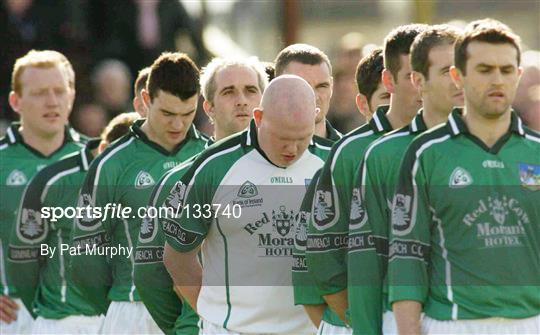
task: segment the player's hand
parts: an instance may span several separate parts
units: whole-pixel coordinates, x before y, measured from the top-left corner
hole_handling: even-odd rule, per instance
[[[17,319],[17,311],[19,307],[15,301],[4,295],[0,295],[0,320],[4,322],[9,324]]]

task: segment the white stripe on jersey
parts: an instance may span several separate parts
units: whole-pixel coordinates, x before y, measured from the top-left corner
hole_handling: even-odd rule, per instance
[[[51,185],[55,183],[58,180],[63,177],[80,171],[80,167],[76,167],[66,170],[65,170],[55,175],[47,181],[46,185],[41,195],[40,199],[41,203],[43,203]],[[24,199],[25,198],[21,199],[24,200]]]
[[[123,149],[130,145],[134,140],[133,136],[126,142],[120,145],[112,150],[108,153],[103,158],[99,163],[96,169],[96,175],[94,178],[94,184],[91,196],[92,201],[94,201],[94,198],[98,184],[99,184],[99,180],[101,169],[105,162],[113,156],[118,152]]]
[[[11,143],[15,143],[16,141],[16,140],[11,127],[7,129],[7,135]]]

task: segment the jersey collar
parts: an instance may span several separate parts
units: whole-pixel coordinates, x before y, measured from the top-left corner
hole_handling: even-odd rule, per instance
[[[455,107],[450,114],[448,119],[447,126],[452,136],[456,136],[460,134],[470,134],[469,130],[466,125],[462,118],[463,112],[463,107]],[[509,132],[512,132],[521,136],[525,136],[525,132],[524,130],[522,121],[512,109],[511,114],[511,122]]]
[[[383,105],[378,107],[376,111],[373,115],[372,118],[368,123],[373,131],[376,133],[392,131],[392,127],[386,116],[386,112],[387,113],[389,109],[389,105]]]
[[[134,122],[130,128],[131,134],[149,146],[156,150],[165,155],[174,155],[180,151],[184,144],[192,140],[201,139],[201,135],[194,125],[192,124],[188,130],[186,136],[182,142],[181,142],[170,152],[155,142],[149,139],[148,137],[141,128],[142,124],[147,120],[145,119],[139,119]]]
[[[327,146],[331,146],[336,142],[342,138],[342,134],[334,128],[328,120],[326,120],[326,127],[327,137],[322,137],[314,134],[310,143],[310,146],[318,144],[320,145]]]
[[[423,109],[420,109],[418,113],[416,115],[411,122],[409,126],[409,131],[412,133],[420,133],[425,131],[428,129],[425,123],[423,116]]]
[[[95,157],[93,156],[91,151],[99,147],[99,145],[101,141],[99,138],[95,138],[89,140],[86,145],[80,152],[81,164],[83,172],[84,171],[88,171],[89,165]]]

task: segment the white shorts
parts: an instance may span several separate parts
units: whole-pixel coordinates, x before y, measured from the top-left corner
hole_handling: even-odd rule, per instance
[[[228,330],[222,327],[209,322],[204,320],[200,317],[199,326],[199,335],[246,335],[248,334],[242,333],[236,332]],[[275,333],[249,333],[249,335],[275,335]]]
[[[102,333],[105,334],[163,334],[151,316],[142,302],[112,301],[109,307],[103,324]]]
[[[322,319],[317,332],[317,335],[352,335],[352,328],[340,326],[333,325],[323,320]]]
[[[536,335],[540,334],[540,315],[523,319],[512,319],[495,317],[491,318],[471,320],[441,321],[424,316],[422,323],[422,334],[479,334],[486,335],[495,334],[532,335]]]
[[[70,316],[60,319],[47,319],[42,317],[38,317],[33,324],[32,333],[33,334],[96,334],[100,332],[103,323],[104,317],[103,315],[97,316],[91,316],[73,315],[75,316]]]
[[[398,333],[397,325],[394,314],[392,311],[385,311],[383,315],[383,320],[382,331],[383,335],[397,335]]]
[[[19,308],[17,312],[17,320],[12,322],[8,324],[0,320],[0,334],[4,335],[13,334],[28,334],[31,332],[34,320],[20,299],[12,299],[18,304]]]

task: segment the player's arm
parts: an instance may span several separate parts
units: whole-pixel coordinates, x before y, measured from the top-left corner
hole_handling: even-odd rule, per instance
[[[28,311],[33,311],[32,305],[37,289],[39,281],[41,245],[48,247],[47,240],[49,229],[49,225],[48,220],[41,215],[42,204],[41,197],[45,186],[44,173],[36,175],[29,184],[23,193],[18,212],[16,224],[12,226],[9,248],[8,261],[7,268],[19,295],[21,299]]]
[[[428,266],[430,247],[431,213],[429,209],[428,195],[422,161],[422,155],[417,158],[415,142],[407,150],[401,165],[398,184],[393,198],[391,223],[388,276],[389,282],[389,300],[392,305],[400,334],[420,334],[420,315],[423,304],[427,298],[429,287]]]
[[[68,267],[69,272],[80,291],[87,301],[99,310],[105,313],[110,301],[106,298],[112,283],[112,278],[110,266],[105,255],[98,255],[95,251],[110,244],[110,231],[111,223],[110,213],[105,214],[110,206],[114,203],[114,188],[117,184],[113,174],[115,170],[100,165],[101,159],[97,158],[93,161],[82,185],[78,201],[78,209],[82,211],[83,215],[75,218],[72,233],[71,246],[78,248],[79,253],[71,257]]]

